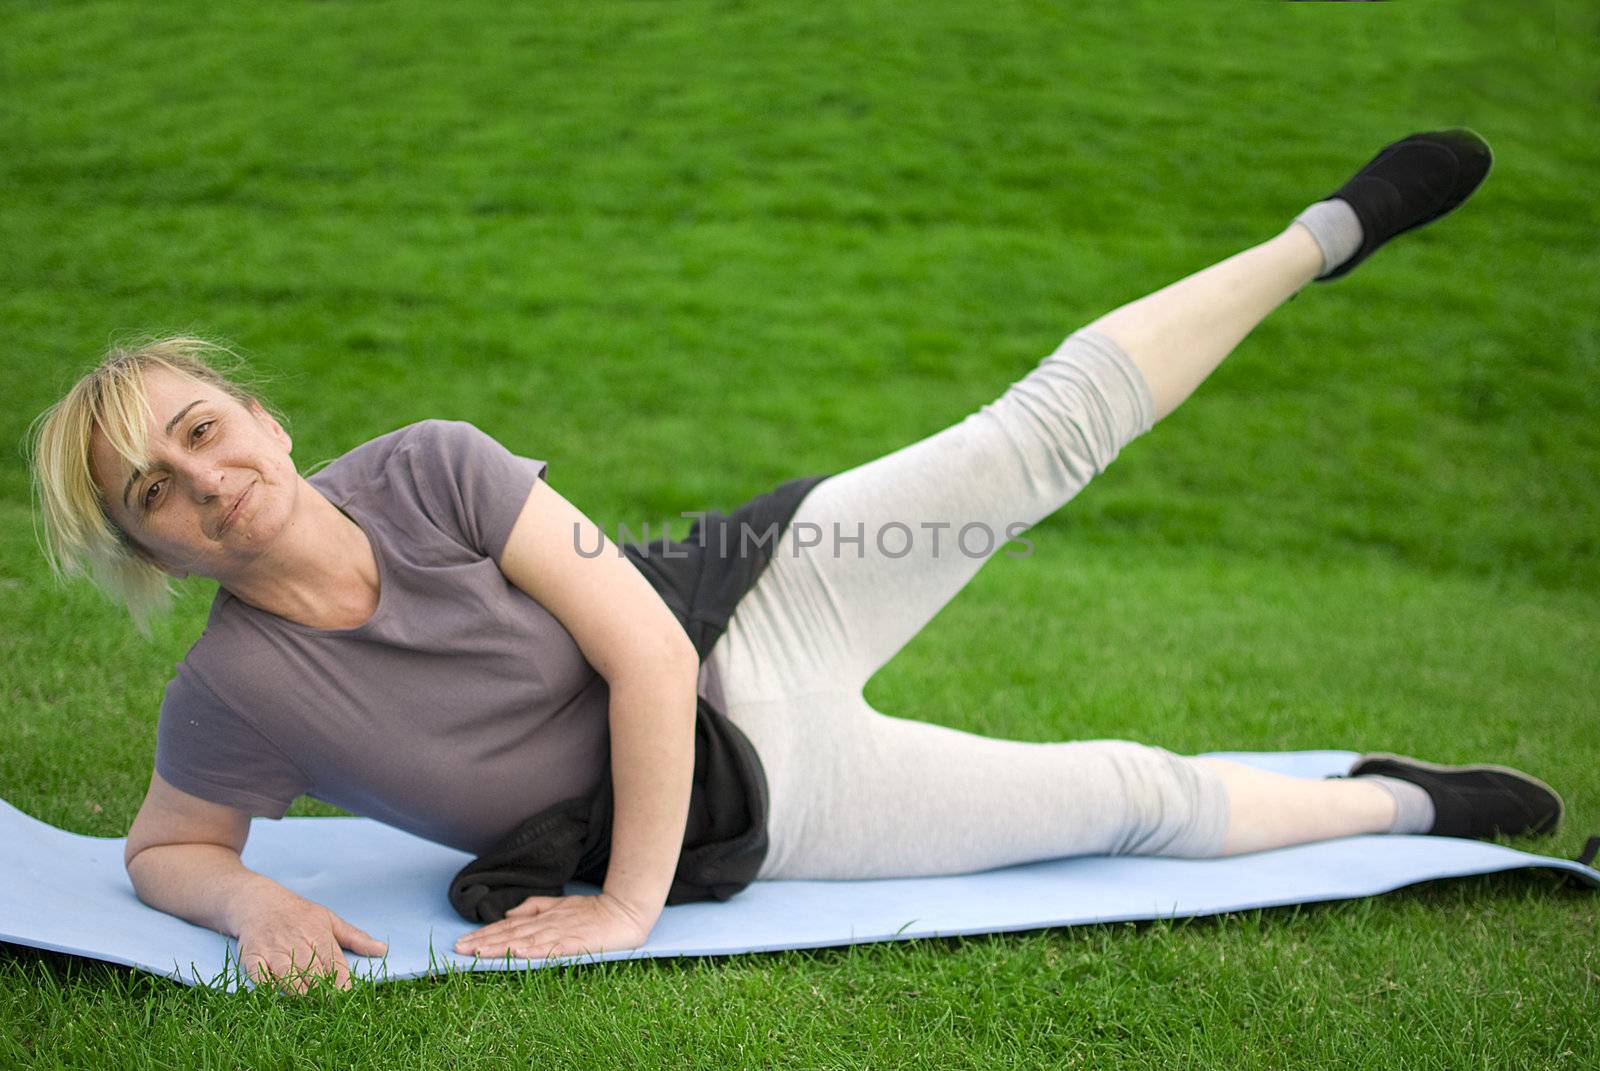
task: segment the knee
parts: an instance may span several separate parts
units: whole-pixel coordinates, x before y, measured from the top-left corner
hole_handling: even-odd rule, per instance
[[[1125,742],[1110,755],[1126,808],[1126,819],[1117,844],[1110,854],[1200,858],[1209,858],[1219,854],[1228,825],[1227,795],[1220,778],[1203,764],[1161,748]]]
[[[1117,457],[1123,447],[1153,426],[1153,401],[1140,373],[1114,343],[1095,333],[1075,333],[1007,393],[1026,415],[1027,423],[1046,438],[1059,462],[1067,467],[1076,479],[1085,480],[1099,474]]]

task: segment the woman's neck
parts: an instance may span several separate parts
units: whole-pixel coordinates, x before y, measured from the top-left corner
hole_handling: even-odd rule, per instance
[[[366,534],[356,522],[302,478],[294,519],[285,527],[271,553],[256,560],[251,574],[218,580],[235,597],[257,609],[305,626],[320,629],[350,629],[365,623],[377,609],[380,595],[380,575],[373,547]]]

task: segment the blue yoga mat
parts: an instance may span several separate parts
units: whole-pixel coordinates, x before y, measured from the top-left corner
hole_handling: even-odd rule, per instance
[[[1075,857],[951,877],[853,881],[773,881],[756,883],[727,902],[685,904],[666,908],[646,944],[641,949],[543,960],[479,961],[451,952],[457,936],[476,928],[455,915],[446,898],[447,882],[471,856],[358,817],[256,820],[243,856],[246,865],[331,910],[390,945],[382,961],[346,953],[353,975],[375,981],[402,980],[455,970],[520,969],[552,963],[769,951],[903,939],[1028,930],[1076,924],[1191,916],[1373,895],[1426,880],[1528,868],[1552,868],[1600,888],[1600,872],[1572,860],[1533,855],[1482,841],[1426,836],[1359,836],[1221,859],[1191,860],[1132,857]],[[137,900],[122,865],[123,839],[87,837],[56,829],[0,801],[0,940],[129,965],[184,982],[233,989],[242,983],[234,940],[147,907]],[[1314,779],[1347,770],[1357,755],[1343,750],[1276,753],[1213,753],[1265,769]],[[568,892],[596,891],[575,883]]]

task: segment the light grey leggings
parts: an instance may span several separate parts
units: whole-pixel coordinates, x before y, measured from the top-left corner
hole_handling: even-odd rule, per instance
[[[1040,743],[995,739],[876,711],[863,699],[862,688],[1009,539],[1062,506],[1155,421],[1151,392],[1137,368],[1109,337],[1079,330],[998,398],[944,431],[818,483],[804,499],[769,562],[705,662],[701,688],[749,736],[763,762],[770,791],[770,851],[759,876],[764,879],[836,879],[951,874],[1077,854],[1217,855],[1226,831],[1229,805],[1220,778],[1200,764],[1156,747],[1116,740]]]

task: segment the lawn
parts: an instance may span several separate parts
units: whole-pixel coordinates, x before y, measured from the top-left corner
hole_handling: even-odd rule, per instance
[[[1515,846],[1573,856],[1600,820],[1600,155],[1600,12],[1589,2],[1386,4],[705,3],[405,3],[6,3],[0,7],[0,317],[0,607],[0,796],[76,833],[122,836],[144,796],[162,687],[202,626],[215,585],[188,581],[177,613],[146,639],[87,585],[55,585],[36,547],[22,442],[29,422],[117,338],[197,332],[236,344],[289,415],[301,470],[426,416],[470,420],[517,452],[550,461],[550,483],[608,529],[739,502],[789,477],[842,470],[940,429],[996,396],[1076,326],[1274,233],[1387,142],[1414,130],[1468,124],[1496,147],[1495,172],[1458,216],[1397,242],[1345,279],[1309,288],[1262,325],[1189,401],[1032,534],[1031,557],[994,560],[867,689],[878,709],[1017,739],[1128,737],[1179,750],[1353,748],[1513,764],[1562,789],[1569,819],[1557,837]],[[119,967],[0,945],[0,1066],[251,1066],[1225,1066],[1582,1067],[1600,1062],[1600,900],[1534,872],[1430,884],[1369,900],[1184,921],[689,961],[653,961],[407,982],[306,999],[203,993]],[[291,814],[341,813],[306,799]]]

